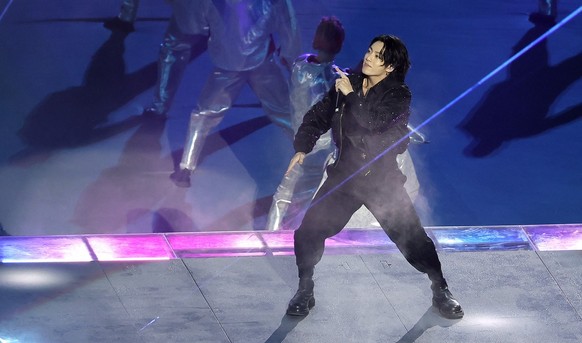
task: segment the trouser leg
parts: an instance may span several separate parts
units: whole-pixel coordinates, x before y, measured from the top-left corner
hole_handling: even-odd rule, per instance
[[[327,178],[323,185],[318,191],[300,226],[294,233],[294,247],[296,259],[296,263],[298,267],[299,278],[306,278],[312,277],[315,265],[321,260],[324,250],[325,240],[333,236],[341,231],[349,220],[351,216],[362,204],[360,200],[349,193],[349,188],[350,182],[338,188],[337,187],[343,179],[335,175]]]
[[[433,293],[432,304],[438,309],[440,314],[449,319],[459,319],[463,317],[464,313],[458,301],[453,297],[443,276],[441,265],[434,243],[428,236],[422,226],[410,199],[403,186],[404,179],[400,175],[394,174],[390,182],[386,182],[390,177],[382,182],[382,189],[364,203],[376,217],[389,237],[396,245],[411,265],[421,272],[426,273],[432,282],[431,288]],[[396,182],[399,178],[402,182]]]
[[[290,229],[294,230],[298,228],[321,182],[324,172],[325,164],[333,150],[328,145],[327,149],[320,149],[312,152],[306,156],[302,165],[297,165],[290,171],[289,175],[285,175],[273,197],[273,201],[268,216],[266,230]]]
[[[181,32],[174,19],[172,18],[165,34],[164,39],[160,47],[160,51],[158,63],[158,75],[156,84],[154,88],[152,105],[147,111],[156,114],[165,114],[169,109],[182,79],[185,70],[190,60],[192,47],[193,46],[201,45],[199,44],[208,38],[203,35],[187,35]]]
[[[419,183],[411,156],[407,148],[407,150],[404,153],[397,155],[397,160],[398,166],[400,170],[406,177],[406,181],[404,186],[412,202],[414,202],[418,194],[419,190]]]
[[[390,183],[384,183],[374,191],[370,189],[371,196],[365,201],[364,205],[368,208],[378,221],[383,229],[402,253],[409,263],[419,271],[427,274],[430,280],[434,282],[444,282],[440,261],[438,257],[434,243],[426,233],[420,222],[419,218],[406,191],[400,182],[391,181]],[[402,176],[396,175],[396,179]]]
[[[284,222],[287,227],[294,229],[298,228],[316,193],[321,183],[325,168],[326,162],[330,155],[332,150],[328,147],[327,149],[322,149],[313,151],[305,157],[302,167],[303,169],[303,174],[296,184],[294,190],[288,215]]]
[[[273,231],[281,229],[281,225],[291,203],[296,183],[302,177],[303,171],[303,166],[297,165],[288,173],[290,174],[284,176],[274,195],[271,207],[269,211],[267,219],[266,230]]]
[[[201,91],[198,109],[194,110],[191,115],[188,132],[180,165],[180,169],[194,170],[197,166],[201,151],[206,138],[212,129],[216,127],[222,120],[225,112],[230,108],[234,99],[239,93],[245,81],[245,77],[244,73],[226,71],[215,68]]]
[[[180,168],[192,171],[197,167],[201,151],[209,132],[221,122],[223,118],[224,113],[216,113],[211,115],[207,114],[202,114],[195,110],[191,115],[187,138],[184,146],[184,150],[180,164]]]
[[[281,127],[290,138],[294,137],[291,125],[291,113],[289,95],[289,88],[288,81],[281,69],[274,60],[273,56],[269,56],[259,67],[249,72],[249,84],[252,89],[259,99],[262,105],[264,112],[273,123]]]

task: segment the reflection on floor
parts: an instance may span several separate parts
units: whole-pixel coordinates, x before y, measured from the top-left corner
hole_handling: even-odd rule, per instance
[[[0,342],[27,343],[130,342],[276,343],[350,343],[395,342],[399,343],[468,342],[484,343],[503,342],[556,342],[577,343],[582,341],[582,224],[562,225],[486,227],[429,227],[427,231],[436,242],[446,278],[453,293],[463,306],[466,316],[461,320],[445,320],[431,304],[430,280],[410,266],[379,229],[347,229],[328,241],[328,249],[316,269],[316,305],[306,318],[286,317],[285,308],[297,285],[295,259],[292,255],[292,232],[169,233],[163,234],[56,236],[33,237],[9,236],[0,238]]]
[[[108,235],[47,236],[41,237],[0,237],[0,261],[4,263],[115,261],[162,260],[182,258],[293,255],[293,231],[266,232],[256,231],[242,232],[142,234]],[[473,227],[428,227],[427,231],[440,251],[483,251],[516,250],[551,251],[562,250],[582,250],[582,224],[562,225]],[[396,251],[396,247],[381,229],[349,229],[328,240],[326,252],[330,254],[360,254],[379,253]]]

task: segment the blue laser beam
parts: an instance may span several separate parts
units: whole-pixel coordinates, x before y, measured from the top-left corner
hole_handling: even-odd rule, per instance
[[[9,7],[10,7],[13,2],[13,0],[10,0],[6,6],[5,7],[0,15],[0,21],[2,20],[4,16],[7,12]]]
[[[572,19],[582,11],[582,6],[581,6],[547,31],[508,59],[472,86],[458,96],[422,123],[415,129],[419,129],[424,126],[449,108],[451,107],[475,89],[484,83],[500,71],[506,67],[533,47],[553,33]],[[393,147],[388,148],[392,149]]]
[[[555,25],[541,35],[536,39],[505,61],[492,71],[483,77],[483,78],[463,92],[411,131],[406,135],[397,141],[373,159],[364,165],[332,189],[312,203],[309,207],[316,205],[330,194],[335,191],[357,175],[366,169],[380,158],[386,154],[423,127],[439,116],[474,90],[480,86],[529,50],[534,46],[546,38],[564,25],[576,16],[582,11],[582,5],[575,10]]]

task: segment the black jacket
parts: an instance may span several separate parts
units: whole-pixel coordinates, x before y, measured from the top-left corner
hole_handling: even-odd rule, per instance
[[[295,137],[294,146],[296,152],[309,153],[313,148],[318,138],[328,130],[332,128],[332,136],[338,150],[337,166],[346,163],[350,165],[348,169],[355,170],[387,151],[380,159],[391,162],[387,165],[396,166],[395,157],[406,150],[409,140],[405,137],[408,133],[407,125],[410,114],[411,93],[406,84],[400,82],[389,76],[371,88],[364,97],[362,91],[362,83],[365,75],[360,74],[348,75],[354,91],[346,96],[336,92],[334,86],[323,99],[312,107],[305,115],[302,123]],[[377,164],[386,167],[386,162]]]

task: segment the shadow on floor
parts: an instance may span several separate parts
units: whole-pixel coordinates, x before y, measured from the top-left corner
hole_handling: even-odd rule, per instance
[[[572,106],[567,109],[555,114],[550,113],[551,107],[562,93],[571,85],[582,77],[582,52],[553,66],[549,66],[549,56],[546,40],[542,40],[514,61],[509,67],[509,76],[506,80],[491,87],[480,102],[457,127],[472,138],[472,142],[464,150],[465,155],[478,158],[487,156],[499,151],[506,144],[514,139],[530,137],[543,133],[548,130],[564,125],[582,117],[582,103]],[[536,25],[525,33],[521,40],[514,47],[513,52],[517,53],[546,32],[550,27]]]

